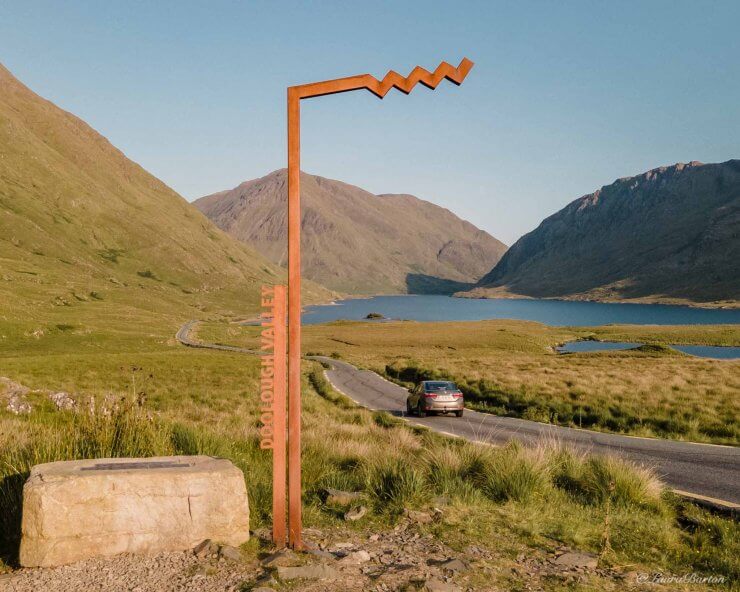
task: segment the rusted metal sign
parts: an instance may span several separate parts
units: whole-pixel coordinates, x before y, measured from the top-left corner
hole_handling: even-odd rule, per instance
[[[260,386],[260,448],[273,450],[273,542],[280,547],[284,546],[286,537],[285,515],[286,503],[286,287],[282,285],[262,286],[261,301],[262,305],[260,347],[261,351]]]
[[[303,99],[357,90],[368,90],[382,99],[392,87],[408,94],[419,82],[432,90],[445,78],[457,85],[461,84],[474,64],[465,57],[456,68],[443,61],[432,73],[418,65],[406,78],[391,70],[382,80],[367,74],[289,87],[287,91],[288,143],[288,321],[288,491],[289,506],[288,535],[290,546],[297,549],[302,547],[301,531],[302,527],[301,506],[301,395],[300,391],[301,381],[301,302],[300,225],[301,221],[300,202],[300,101]]]

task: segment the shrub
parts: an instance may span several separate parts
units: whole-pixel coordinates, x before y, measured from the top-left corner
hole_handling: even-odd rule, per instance
[[[475,494],[488,455],[484,453],[482,447],[455,443],[443,443],[439,445],[428,447],[423,458],[427,480],[435,492],[453,496],[467,497]]]
[[[687,551],[680,560],[706,573],[727,574],[729,582],[737,582],[740,578],[740,563],[736,560],[740,555],[740,525],[737,520],[728,520],[717,516],[705,510],[700,509],[691,504],[683,503],[681,509],[681,520],[684,524],[687,547]]]
[[[424,464],[427,471],[427,478],[429,482],[436,490],[446,494],[457,492],[464,481],[463,471],[462,466],[463,462],[458,448],[447,445],[428,449],[423,458]]]

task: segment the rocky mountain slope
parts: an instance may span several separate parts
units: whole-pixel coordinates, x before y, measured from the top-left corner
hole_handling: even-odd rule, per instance
[[[258,307],[257,292],[262,281],[273,282],[284,273],[252,249],[223,233],[179,195],[130,160],[84,122],[33,93],[0,64],[0,321],[58,312],[111,311],[110,304],[131,317],[136,310],[176,312],[182,317],[217,308],[237,310],[245,306]]]
[[[375,195],[346,183],[302,173],[301,182],[302,206],[302,263],[305,276],[329,288],[353,294],[387,293],[448,293],[465,288],[479,279],[506,250],[506,246],[488,234],[456,216],[450,211],[410,195]],[[196,200],[195,205],[222,229],[261,252],[275,263],[286,265],[286,222],[287,178],[284,168],[257,180],[248,181],[229,191],[224,191]]]
[[[688,163],[657,168],[640,175],[621,179],[573,202],[541,223],[538,228],[519,239],[474,290],[461,295],[475,297],[493,297],[505,295],[610,300],[636,299],[654,301],[733,305],[740,301],[740,159],[717,164]]]

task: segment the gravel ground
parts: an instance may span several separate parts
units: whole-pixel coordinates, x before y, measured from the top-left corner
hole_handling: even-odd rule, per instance
[[[286,550],[271,554],[270,531],[261,529],[254,533],[255,542],[250,544],[251,549],[241,553],[232,547],[226,558],[217,559],[225,549],[208,542],[205,552],[187,551],[161,554],[151,557],[123,555],[107,559],[93,559],[62,567],[43,569],[22,569],[0,577],[0,592],[239,592],[253,589],[262,592],[287,589],[303,592],[389,592],[400,590],[416,590],[430,592],[502,592],[501,583],[515,582],[523,590],[539,591],[553,587],[545,582],[553,579],[566,588],[589,584],[589,589],[608,591],[622,590],[625,586],[625,574],[597,567],[597,557],[561,547],[522,554],[514,560],[502,557],[492,549],[472,545],[461,551],[455,551],[434,537],[424,528],[440,514],[409,511],[406,519],[394,528],[378,533],[343,528],[305,529],[304,539],[309,550],[301,554]]]
[[[242,583],[253,579],[261,572],[256,561],[251,564],[199,559],[191,551],[162,554],[150,557],[123,555],[108,559],[92,559],[66,566],[44,569],[25,569],[0,577],[0,592],[123,592],[215,592],[238,591]]]

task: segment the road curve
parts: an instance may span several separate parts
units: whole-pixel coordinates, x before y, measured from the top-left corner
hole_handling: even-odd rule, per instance
[[[329,366],[325,373],[333,387],[360,405],[373,410],[382,410],[444,434],[496,445],[504,444],[513,438],[529,445],[552,440],[584,452],[618,455],[654,469],[670,487],[678,493],[703,503],[736,513],[740,508],[740,448],[660,439],[633,437],[558,426],[466,410],[462,418],[451,416],[405,417],[406,389],[390,382],[372,371],[361,370],[346,362],[323,356],[308,356]],[[176,338],[186,346],[255,354],[260,352],[243,348],[194,341],[188,335],[198,321],[189,321],[177,333]]]
[[[239,347],[220,344],[205,343],[191,338],[190,334],[193,329],[200,321],[192,320],[184,324],[177,332],[175,337],[180,343],[189,347],[207,349],[213,349],[225,351],[258,355],[262,355],[261,351]]]
[[[501,445],[514,438],[530,445],[550,439],[579,450],[601,454],[615,454],[654,468],[666,483],[679,492],[715,499],[719,504],[738,510],[740,506],[740,448],[649,438],[640,438],[558,426],[467,410],[462,418],[447,415],[422,418],[410,416],[407,421],[443,433],[476,441]],[[370,409],[387,411],[398,416],[405,416],[406,389],[390,382],[373,372],[359,369],[346,362],[323,356],[311,356],[331,367],[326,372],[327,377],[335,388],[359,404]]]

